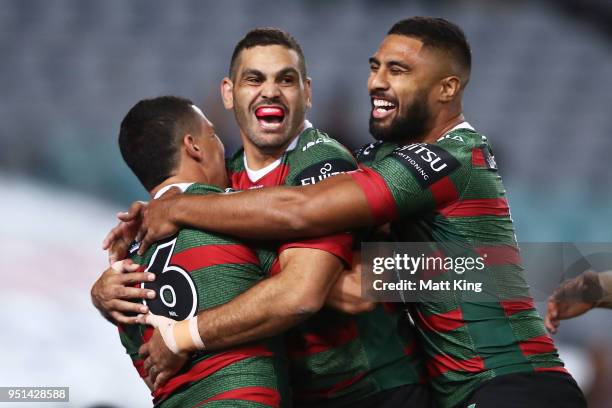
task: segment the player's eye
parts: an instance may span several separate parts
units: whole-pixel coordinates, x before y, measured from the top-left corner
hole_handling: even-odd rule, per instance
[[[379,67],[379,64],[371,63],[370,64],[370,70],[371,72],[375,72],[378,71]]]
[[[262,81],[260,77],[256,76],[248,76],[244,78],[244,81],[249,84],[260,84]]]
[[[282,83],[280,84],[289,85],[294,84],[296,81],[296,79],[292,76],[283,76],[280,81]]]

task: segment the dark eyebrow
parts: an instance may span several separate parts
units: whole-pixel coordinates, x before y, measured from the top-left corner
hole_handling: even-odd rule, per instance
[[[370,57],[369,60],[369,64],[375,64],[380,65],[380,61],[374,57]]]
[[[265,77],[265,76],[261,71],[254,69],[247,69],[243,71],[241,77],[244,77],[248,75],[254,75],[258,77]]]
[[[407,70],[411,70],[412,69],[411,66],[405,63],[397,61],[391,60],[386,63],[386,65],[391,66],[398,66],[402,68]]]
[[[294,74],[299,76],[299,72],[295,68],[291,67],[286,67],[278,72],[276,76],[277,77],[281,77],[288,74]]]

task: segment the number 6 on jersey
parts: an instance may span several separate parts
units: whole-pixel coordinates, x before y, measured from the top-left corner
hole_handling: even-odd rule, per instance
[[[171,318],[178,321],[187,319],[194,316],[197,309],[197,292],[194,283],[189,274],[183,269],[176,265],[169,265],[170,260],[174,250],[176,239],[159,245],[156,249],[150,261],[146,271],[157,274],[155,282],[146,282],[141,284],[142,288],[153,290],[158,294],[154,300],[144,300],[143,303],[149,307],[151,313]]]

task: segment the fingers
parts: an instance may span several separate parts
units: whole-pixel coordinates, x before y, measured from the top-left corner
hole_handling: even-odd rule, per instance
[[[122,221],[127,222],[132,221],[142,216],[142,212],[149,203],[141,201],[137,201],[132,203],[127,212],[121,212],[117,214],[117,218]]]
[[[128,273],[124,273],[116,279],[119,279],[121,284],[126,285],[130,285],[147,282],[151,282],[155,280],[155,274],[148,272],[132,272]]]
[[[117,324],[130,325],[139,324],[137,317],[133,316],[127,316],[119,312],[115,311],[109,313],[114,322],[119,323]]]
[[[149,345],[148,343],[144,343],[139,349],[139,355],[144,361],[145,359],[144,364],[147,364],[147,360],[149,356]],[[148,371],[147,367],[145,365],[144,368]],[[149,363],[152,363],[152,361],[149,361]]]
[[[163,371],[159,373],[154,381],[154,389],[158,389],[157,388],[162,386],[171,378],[171,374],[167,371]]]
[[[147,232],[140,244],[139,251],[138,249],[138,254],[142,256],[143,255],[145,254],[147,250],[155,241],[151,235]]]
[[[102,245],[102,249],[105,250],[109,249],[109,248],[113,242],[120,238],[121,232],[121,223],[120,223],[112,229],[111,230],[106,236],[103,241]]]
[[[118,273],[133,272],[135,272],[140,266],[141,265],[135,263],[130,259],[124,259],[126,260],[121,260],[113,262],[111,265],[111,269]]]
[[[558,304],[554,297],[550,297],[547,306],[547,312],[545,316],[544,323],[545,326],[548,331],[553,334],[556,334],[558,326],[560,321],[558,317],[559,312],[558,309]]]

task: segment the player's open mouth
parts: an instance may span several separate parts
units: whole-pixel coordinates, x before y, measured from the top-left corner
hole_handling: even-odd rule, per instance
[[[372,98],[373,109],[372,110],[372,116],[376,119],[383,119],[391,115],[396,109],[396,105],[392,102],[385,99],[376,98]]]
[[[275,130],[281,127],[283,123],[285,116],[285,111],[282,107],[278,106],[259,106],[255,111],[255,115],[261,127],[267,130]]]

